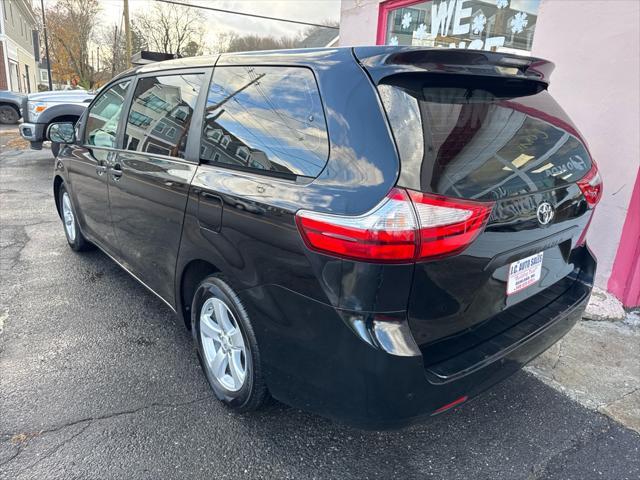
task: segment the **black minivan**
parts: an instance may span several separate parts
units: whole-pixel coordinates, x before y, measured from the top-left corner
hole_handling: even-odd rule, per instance
[[[202,367],[218,399],[239,412],[258,409],[270,395],[284,403],[364,428],[395,428],[448,410],[504,379],[565,335],[584,311],[591,291],[596,264],[584,237],[603,189],[598,170],[575,126],[547,91],[553,64],[545,60],[484,51],[398,47],[364,47],[223,54],[150,64],[125,72],[102,89],[78,124],[53,124],[48,138],[66,144],[56,161],[53,184],[56,203],[70,247],[78,252],[94,244],[163,300],[191,329]]]

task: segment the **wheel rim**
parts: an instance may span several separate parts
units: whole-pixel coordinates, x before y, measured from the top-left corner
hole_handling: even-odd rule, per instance
[[[69,196],[67,192],[64,192],[62,200],[63,220],[66,232],[71,242],[75,241],[76,234],[75,221],[74,215],[72,210]]]
[[[237,321],[228,306],[221,300],[214,297],[206,300],[202,307],[200,317],[200,335],[202,343],[206,367],[211,375],[225,388],[230,391],[237,391],[241,389],[245,382],[247,370],[247,355],[245,343]]]

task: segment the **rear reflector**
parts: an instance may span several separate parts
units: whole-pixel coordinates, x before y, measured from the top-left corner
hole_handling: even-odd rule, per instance
[[[465,395],[441,407],[434,411],[431,415],[436,415],[442,413],[463,403],[468,400],[468,396]]]
[[[584,177],[577,182],[588,204],[589,208],[594,208],[600,200],[602,196],[603,188],[602,180],[594,160],[591,168]]]
[[[457,253],[470,245],[484,228],[493,206],[493,202],[478,202],[454,199],[394,188],[381,203],[365,214],[357,216],[341,216],[302,210],[297,213],[296,221],[305,244],[313,250],[344,258],[376,262],[405,263],[424,259],[439,258]]]

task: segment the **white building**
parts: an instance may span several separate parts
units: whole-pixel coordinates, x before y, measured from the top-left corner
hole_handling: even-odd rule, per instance
[[[0,90],[9,90],[26,93],[37,92],[39,47],[36,17],[28,0],[0,0]]]

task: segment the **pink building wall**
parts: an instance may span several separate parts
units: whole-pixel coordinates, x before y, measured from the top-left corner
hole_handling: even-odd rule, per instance
[[[597,208],[587,238],[588,243],[598,257],[598,270],[596,284],[605,289],[612,271],[640,163],[640,0],[592,0],[588,1],[542,0],[533,43],[532,55],[548,58],[556,63],[556,70],[552,73],[550,91],[571,117],[588,142],[591,152],[598,163],[604,182],[604,196]],[[640,207],[636,205],[632,215],[640,216]]]
[[[342,0],[341,5],[340,34],[340,46],[375,45],[378,22],[379,4],[380,0]]]
[[[611,275],[608,282],[608,290],[621,299],[624,305],[629,307],[640,306],[640,168],[639,170],[631,199],[629,212],[626,218],[620,243]]]
[[[633,258],[627,258],[628,252],[636,251],[625,243],[616,261],[623,228],[628,215],[640,223],[640,205],[631,204],[631,197],[640,164],[640,0],[542,0],[539,9],[532,54],[552,60],[557,64],[551,79],[550,91],[571,117],[588,142],[605,182],[604,196],[596,211],[588,236],[588,242],[599,261],[596,283],[602,288],[607,288],[615,262],[638,262]],[[344,46],[376,44],[380,0],[343,0],[341,9],[340,44]],[[617,275],[618,283],[627,281]],[[622,296],[614,288],[613,293]]]

